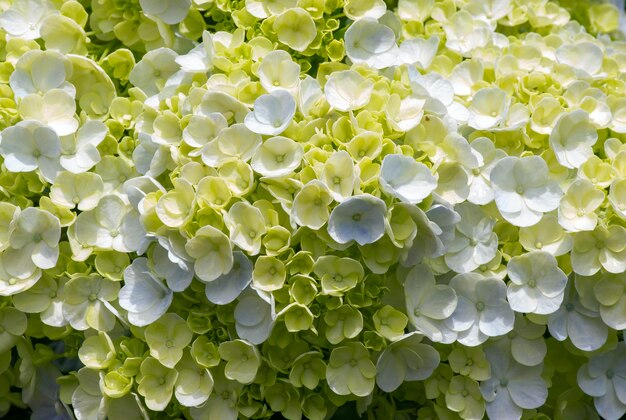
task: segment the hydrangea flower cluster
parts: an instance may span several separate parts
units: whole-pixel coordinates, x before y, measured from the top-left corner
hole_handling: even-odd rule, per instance
[[[611,3],[572,0],[8,0],[0,2],[0,415],[31,412],[33,418],[82,419],[111,418],[268,419],[278,415],[291,420],[347,418],[347,411],[377,419],[523,419],[620,418],[626,414],[626,39],[626,16]]]

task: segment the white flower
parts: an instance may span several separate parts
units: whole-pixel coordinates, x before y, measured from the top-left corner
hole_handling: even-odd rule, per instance
[[[457,96],[470,96],[474,91],[474,86],[484,78],[484,69],[480,60],[476,59],[470,59],[463,61],[456,66],[448,78],[452,84],[454,91]]]
[[[348,18],[354,21],[364,18],[369,18],[378,19],[384,15],[387,10],[386,3],[382,0],[346,0],[344,7],[344,12]]]
[[[550,146],[554,152],[558,161],[561,165],[571,169],[580,167],[585,161],[593,155],[592,147],[598,139],[598,134],[595,128],[589,123],[589,114],[582,110],[577,110],[572,112],[562,114],[550,134]]]
[[[557,62],[569,66],[575,71],[578,78],[587,79],[600,75],[599,72],[602,68],[603,56],[603,51],[596,45],[590,42],[575,42],[577,43],[561,45],[556,51],[555,56]]]
[[[336,109],[345,112],[360,109],[368,104],[373,90],[374,85],[372,81],[364,77],[355,70],[344,70],[331,73],[324,87],[324,93],[329,104]]]
[[[474,49],[484,47],[488,44],[492,37],[492,30],[488,23],[475,19],[471,14],[464,10],[460,10],[449,18],[448,22],[443,26],[446,36],[446,47],[468,58]]]
[[[404,381],[414,381],[423,380],[429,377],[438,366],[440,361],[439,353],[432,346],[422,343],[422,335],[418,333],[414,332],[402,336],[396,341],[388,345],[379,357],[376,366],[376,382],[379,388],[385,392],[394,392]]]
[[[59,249],[58,244],[61,234],[61,227],[59,219],[54,215],[44,210],[34,207],[28,207],[19,213],[16,218],[14,228],[10,235],[9,240],[11,247],[31,257],[33,263],[38,267],[44,269],[49,269],[56,265],[59,254]]]
[[[163,173],[167,168],[168,163],[171,161],[171,154],[174,149],[170,146],[161,145],[153,141],[153,137],[139,131],[138,140],[132,154],[132,159],[135,165],[135,169],[140,173],[147,176],[157,177]]]
[[[324,94],[321,88],[319,81],[307,75],[304,79],[299,82],[298,94],[297,98],[300,111],[304,116],[309,116],[319,105],[324,104]]]
[[[276,136],[268,139],[259,146],[252,157],[251,166],[255,172],[267,177],[278,177],[288,175],[299,167],[304,153],[302,145],[289,138],[280,136]]]
[[[290,124],[295,114],[296,104],[294,99],[288,91],[281,89],[261,96],[254,101],[254,111],[247,114],[244,121],[246,127],[251,131],[255,133],[267,135],[278,135],[284,131]]]
[[[52,2],[47,0],[19,0],[13,2],[10,8],[6,9],[0,16],[0,26],[5,32],[13,37],[18,37],[27,40],[33,40],[40,37],[40,29],[44,19],[50,15],[58,12]]]
[[[145,231],[139,220],[139,215],[133,207],[126,203],[118,195],[106,195],[100,200],[99,204],[95,209],[81,213],[77,217],[74,225],[76,237],[80,243],[100,249],[112,249],[119,252],[134,252],[138,250],[145,236]]]
[[[206,284],[205,289],[205,293],[209,301],[218,305],[227,305],[236,299],[248,286],[252,281],[253,264],[247,256],[242,251],[235,251],[233,254],[233,265],[229,272]]]
[[[181,66],[175,61],[178,54],[169,48],[158,48],[146,53],[138,63],[133,68],[129,76],[129,81],[135,86],[141,89],[146,95],[150,96],[157,95],[164,86],[169,77],[178,71]]]
[[[594,405],[600,415],[605,419],[610,420],[623,418],[626,413],[626,346],[623,342],[619,342],[616,348],[610,351],[593,355],[587,363],[580,367],[577,376],[577,380],[578,384],[583,391],[594,398]]]
[[[234,312],[235,325],[238,336],[242,339],[246,340],[255,345],[263,343],[269,336],[275,322],[276,314],[273,295],[251,289],[247,289],[240,298]]]
[[[202,160],[207,166],[214,167],[219,167],[228,161],[239,160],[248,162],[255,152],[262,143],[261,135],[251,131],[245,124],[237,123],[219,131],[216,137],[205,145],[202,149]]]
[[[510,354],[506,349],[494,345],[486,348],[485,353],[491,365],[491,377],[481,383],[480,390],[487,403],[486,410],[489,418],[506,420],[513,419],[517,420],[521,418],[523,410],[537,408],[544,404],[548,395],[548,387],[541,375],[543,368],[543,364],[531,367],[522,365],[511,359]]]
[[[493,141],[485,137],[479,137],[470,144],[473,153],[478,153],[482,158],[482,165],[468,171],[469,194],[467,200],[475,204],[484,205],[490,203],[494,198],[494,193],[490,179],[490,175],[493,168],[499,160],[507,156],[503,150],[495,148]]]
[[[74,133],[77,129],[79,124],[77,119],[75,118],[76,106],[75,98],[65,90],[59,89],[53,89],[46,92],[41,96],[38,94],[29,94],[23,97],[18,107],[18,111],[24,120],[33,120],[38,121],[50,127],[60,136],[64,136]]]
[[[540,156],[530,156],[521,158],[510,156],[500,160],[491,171],[490,178],[494,191],[496,204],[503,217],[513,225],[522,227],[531,226],[539,222],[544,212],[552,211],[558,207],[562,191],[556,182],[550,178],[548,167],[546,163]]]
[[[156,16],[166,23],[171,25],[176,24],[184,20],[188,13],[191,5],[191,0],[140,0],[141,7],[145,13]]]
[[[173,298],[173,292],[168,288],[158,279],[153,274],[148,266],[148,260],[145,258],[137,258],[124,270],[124,286],[120,289],[118,298],[120,306],[124,309],[128,311],[128,319],[131,324],[140,327],[147,326],[162,316],[168,310]]]
[[[9,83],[14,93],[16,99],[21,99],[30,94],[42,94],[54,89],[62,89],[74,97],[76,93],[75,87],[66,80],[72,75],[72,66],[70,61],[57,51],[50,51],[32,50],[23,54],[16,63],[15,68],[9,79]]]
[[[59,137],[53,130],[37,121],[22,121],[2,131],[0,141],[0,153],[4,158],[4,164],[10,172],[30,172],[38,169],[46,181],[53,182],[61,168],[59,164],[59,157],[61,153],[61,147]]]
[[[420,264],[412,268],[408,273],[404,282],[404,290],[407,316],[415,329],[433,341],[449,344],[456,340],[457,334],[446,326],[445,320],[450,317],[457,307],[458,299],[455,291],[449,286],[436,283],[433,273],[426,265]]]
[[[175,58],[176,63],[180,65],[182,70],[186,72],[197,73],[206,73],[213,68],[213,42],[210,33],[205,30],[202,35],[202,42],[195,47],[186,54],[185,55],[181,55]]]
[[[551,335],[558,341],[563,341],[569,338],[573,345],[580,350],[589,351],[593,351],[598,349],[603,346],[607,339],[608,335],[608,327],[601,319],[599,313],[586,308],[581,304],[580,299],[571,283],[566,288],[563,302],[560,308],[548,317],[548,329]]]
[[[468,125],[478,130],[488,130],[496,127],[506,120],[509,112],[510,100],[506,92],[498,88],[484,88],[475,93],[469,107],[469,112]]]
[[[385,113],[388,122],[396,131],[406,132],[416,127],[420,122],[424,114],[424,105],[427,101],[414,95],[410,95],[401,99],[398,94],[392,94],[389,98],[385,109]]]
[[[210,282],[229,272],[233,265],[233,254],[230,241],[226,235],[214,227],[206,225],[200,228],[196,233],[194,237],[186,242],[185,249],[190,256],[195,259],[194,268],[197,277],[204,282]]]
[[[586,231],[590,231],[595,228],[598,220],[598,215],[594,212],[604,201],[605,195],[603,191],[594,187],[592,183],[585,179],[577,179],[571,184],[566,192],[561,199],[560,205],[558,211],[558,220],[560,225],[567,230],[571,232]]]
[[[454,101],[454,90],[452,84],[447,80],[437,73],[432,72],[424,75],[420,74],[414,67],[409,67],[409,78],[413,94],[417,97],[426,100],[424,108],[427,112],[441,116],[448,114],[456,120],[460,122],[467,121],[468,116],[466,107]]]
[[[277,15],[288,9],[296,6],[297,2],[296,0],[285,0],[268,2],[261,0],[245,0],[245,9],[253,16],[259,19],[264,19],[270,16]]]
[[[525,254],[511,258],[507,266],[508,276],[511,281],[508,287],[507,296],[511,309],[518,312],[533,313],[545,315],[555,312],[560,306],[564,297],[564,292],[567,282],[567,276],[559,267],[555,257],[544,251],[532,251]]]
[[[89,170],[98,163],[101,159],[100,153],[97,147],[105,138],[108,133],[108,127],[99,121],[91,120],[82,125],[75,134],[61,137],[61,151],[60,164],[66,170],[73,173],[81,173]]]
[[[263,57],[258,69],[258,74],[259,80],[264,89],[269,92],[280,89],[284,89],[289,91],[295,93],[299,83],[300,69],[300,65],[293,61],[290,54],[283,50],[273,50]]]
[[[369,194],[364,194],[350,197],[334,208],[330,215],[328,223],[328,232],[332,239],[341,244],[344,244],[354,240],[360,245],[363,245],[375,242],[382,237],[385,231],[385,225],[386,205],[382,200]]]
[[[411,204],[417,204],[430,195],[437,185],[437,179],[432,174],[430,170],[427,166],[411,157],[398,154],[390,154],[385,156],[381,165],[379,182],[382,190],[386,193],[399,199],[404,202]]]
[[[497,337],[508,333],[513,329],[515,317],[506,299],[506,286],[502,280],[495,278],[486,278],[476,273],[457,274],[450,282],[449,286],[454,289],[458,297],[458,304],[455,310],[446,321],[447,326],[458,333],[457,341],[464,345],[475,346],[483,343],[490,337]]]
[[[498,240],[497,236],[493,231],[496,220],[488,216],[481,207],[467,202],[455,206],[455,210],[460,215],[460,220],[456,225],[453,237],[447,239],[444,243],[446,247],[447,251],[444,257],[446,263],[450,268],[458,273],[466,273],[474,270],[483,264],[486,264],[495,257],[498,246]]]
[[[185,247],[187,239],[178,232],[174,231],[165,236],[158,236],[158,244],[153,250],[152,258],[154,266],[153,268],[158,277],[165,279],[168,287],[175,292],[183,291],[190,285],[194,275],[193,258],[186,252]]]
[[[436,36],[432,36],[428,39],[416,38],[408,39],[402,42],[399,47],[399,57],[400,63],[413,65],[417,65],[421,69],[427,69],[430,65],[435,57],[439,46],[440,39]]]
[[[398,58],[398,48],[393,30],[389,27],[380,23],[372,18],[363,18],[353,23],[346,32],[344,37],[346,53],[350,60],[354,63],[364,63],[376,69],[380,69],[396,65]]]

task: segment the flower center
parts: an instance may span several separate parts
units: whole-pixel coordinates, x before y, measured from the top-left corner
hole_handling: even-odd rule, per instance
[[[602,249],[604,247],[604,243],[601,241],[597,241],[595,245],[597,249]]]
[[[521,195],[524,194],[525,190],[523,186],[519,186],[516,188],[516,192]]]
[[[354,359],[353,358],[350,362],[350,365],[353,367],[357,366],[358,362],[358,360]]]
[[[250,231],[249,232],[249,236],[251,239],[255,238],[257,234],[256,231],[252,230]]]
[[[508,385],[508,379],[506,378],[502,378],[500,381],[500,386],[505,387]]]
[[[96,301],[97,297],[98,296],[94,293],[92,293],[88,296],[88,300],[91,302],[92,302]]]
[[[361,214],[356,213],[358,214],[353,214],[352,216],[352,220],[356,221],[360,221],[361,219]]]
[[[333,181],[334,185],[338,185],[341,184],[341,178],[339,176],[335,176],[333,179]]]
[[[579,217],[583,217],[585,215],[585,211],[583,209],[579,209],[577,212],[577,216]]]
[[[536,279],[530,279],[528,282],[528,286],[531,288],[535,288],[537,284],[536,281]]]
[[[608,379],[612,379],[614,376],[614,372],[612,368],[609,368],[606,372],[606,376]]]
[[[314,201],[314,205],[319,206],[322,204],[322,200],[320,198],[316,198]]]
[[[40,233],[36,233],[33,237],[33,242],[38,243],[42,241],[42,237]]]
[[[541,241],[540,243],[539,241],[535,243],[535,248],[540,249],[544,246],[543,245]]]
[[[482,301],[478,301],[480,302],[477,302],[475,306],[476,306],[477,311],[481,312],[482,311],[485,309],[485,305]]]
[[[165,342],[167,348],[171,348],[173,347],[173,343],[172,340],[167,340],[166,343]]]

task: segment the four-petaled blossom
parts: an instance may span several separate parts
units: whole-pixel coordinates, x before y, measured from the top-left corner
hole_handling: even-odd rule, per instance
[[[506,420],[513,419],[520,419],[524,409],[530,409],[537,408],[544,404],[548,395],[547,384],[541,375],[543,368],[543,364],[531,367],[522,365],[512,360],[508,349],[495,345],[484,349],[491,364],[492,377],[481,383],[480,390],[487,403],[486,410],[489,418]]]
[[[279,89],[267,94],[260,96],[254,103],[254,110],[246,115],[244,123],[249,130],[255,133],[267,135],[278,135],[285,131],[291,122],[295,114],[296,106],[293,96],[287,91],[283,89]]]
[[[518,157],[509,156],[499,160],[491,172],[490,179],[494,189],[495,202],[502,216],[513,225],[522,227],[531,226],[539,222],[543,213],[551,211],[557,208],[563,191],[550,176],[546,162],[538,156]]]
[[[459,273],[466,273],[474,270],[481,265],[486,264],[494,258],[496,254],[498,246],[498,240],[497,236],[493,231],[496,221],[485,213],[479,206],[467,202],[458,205],[454,208],[460,216],[460,222],[456,224],[456,228],[452,236],[446,239],[444,244],[448,250],[444,257],[446,264],[453,270]]]
[[[139,258],[134,260],[132,264],[125,269],[124,276],[124,285],[119,292],[119,303],[121,307],[128,311],[128,319],[131,324],[138,326],[147,326],[161,317],[167,310],[172,301],[173,296],[173,292],[164,285],[161,280],[156,278],[148,266],[148,260],[145,258]]]
[[[617,419],[622,418],[626,412],[626,347],[624,342],[620,342],[614,350],[608,352],[596,354],[590,358],[589,362],[580,367],[577,376],[577,382],[583,391],[594,398],[594,405],[600,415],[606,419]]]
[[[458,304],[455,310],[446,321],[447,325],[459,334],[457,340],[461,343],[468,346],[475,346],[484,342],[490,337],[494,337],[506,334],[513,329],[515,317],[506,299],[506,287],[503,281],[496,278],[486,278],[476,273],[467,273],[454,276],[449,284],[458,297]]]
[[[383,191],[409,204],[418,204],[432,192],[437,187],[437,181],[425,164],[416,161],[411,157],[395,154],[391,154],[384,157],[381,167],[379,182]]]
[[[353,240],[362,245],[373,243],[382,237],[385,231],[385,217],[387,209],[385,203],[380,199],[369,194],[363,194],[348,198],[332,210],[328,223],[328,232],[332,239],[341,244],[347,243]]]
[[[38,169],[46,181],[53,182],[57,175],[62,170],[59,161],[61,153],[61,144],[58,135],[49,127],[37,121],[29,120],[20,122],[2,131],[0,141],[0,154],[4,159],[4,164],[10,172],[29,172]]]
[[[567,277],[565,273],[558,267],[556,258],[545,251],[532,251],[525,254],[511,258],[507,266],[508,276],[511,281],[508,287],[507,297],[511,307],[515,312],[533,313],[545,315],[555,312],[560,306],[563,300]]]
[[[56,265],[59,254],[59,249],[58,245],[61,235],[61,227],[59,219],[54,215],[47,211],[39,208],[29,207],[24,210],[17,216],[14,229],[9,238],[9,242],[12,248],[20,250],[20,252],[31,256],[32,262],[38,267],[44,269],[49,269]]]

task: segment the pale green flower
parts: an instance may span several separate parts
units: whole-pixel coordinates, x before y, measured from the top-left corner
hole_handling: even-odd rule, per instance
[[[147,344],[150,348],[150,355],[163,365],[171,369],[179,362],[183,355],[183,350],[192,340],[193,334],[183,319],[178,315],[171,313],[167,313],[147,327],[144,332]]]
[[[330,356],[326,373],[326,378],[329,386],[332,391],[340,395],[353,395],[364,397],[368,395],[374,390],[376,373],[376,368],[370,359],[369,351],[360,343],[356,342],[348,342],[346,345],[334,348]]]

